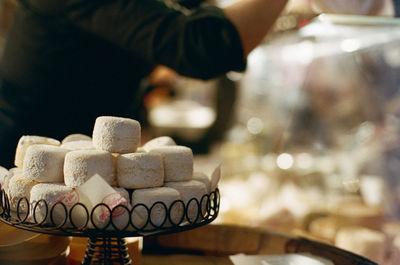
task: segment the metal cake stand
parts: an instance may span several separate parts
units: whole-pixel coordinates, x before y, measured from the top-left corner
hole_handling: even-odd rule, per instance
[[[124,237],[142,237],[181,232],[209,224],[218,217],[220,202],[220,194],[218,189],[203,196],[200,201],[194,197],[186,203],[178,199],[168,206],[162,201],[156,202],[150,208],[143,204],[136,205],[132,208],[121,204],[111,209],[107,204],[100,203],[90,209],[80,202],[68,207],[63,202],[49,203],[43,200],[30,204],[26,198],[19,199],[15,207],[11,207],[9,198],[4,190],[0,190],[0,221],[18,228],[39,233],[63,236],[88,237],[88,242],[84,258],[82,262],[83,265],[96,264],[133,264],[127,252],[127,246]],[[99,215],[103,216],[102,222],[98,222]]]

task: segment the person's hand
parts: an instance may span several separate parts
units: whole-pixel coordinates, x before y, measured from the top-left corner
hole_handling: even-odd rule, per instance
[[[321,13],[332,13],[345,14],[366,15],[375,15],[379,14],[383,7],[386,0],[310,0],[312,7],[316,12]]]
[[[176,80],[178,78],[178,74],[173,70],[165,66],[158,65],[152,72],[149,77],[150,83],[153,87],[167,86],[171,86]]]

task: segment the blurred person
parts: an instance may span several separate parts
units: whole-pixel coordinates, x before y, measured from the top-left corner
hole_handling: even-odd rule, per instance
[[[394,6],[395,16],[398,17],[400,16],[400,0],[394,0]]]
[[[246,66],[246,57],[264,38],[285,6],[288,0],[241,0],[222,8],[209,5],[202,5],[190,10],[174,3],[155,0],[20,0],[14,16],[14,21],[8,33],[3,55],[0,62],[0,74],[2,83],[0,87],[0,164],[6,167],[11,167],[17,142],[21,135],[41,135],[61,139],[71,133],[82,133],[90,135],[96,117],[102,115],[111,115],[137,118],[143,93],[139,86],[157,65],[164,65],[185,76],[203,79],[211,79],[232,70],[243,71]]]

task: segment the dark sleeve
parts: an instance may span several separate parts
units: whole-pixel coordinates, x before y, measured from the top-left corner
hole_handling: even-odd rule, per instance
[[[88,32],[113,43],[154,65],[159,64],[165,65],[186,76],[205,79],[212,78],[232,70],[241,71],[245,69],[246,64],[240,39],[236,29],[219,8],[214,6],[202,7],[189,14],[183,12],[168,6],[162,2],[155,0],[73,0],[68,7],[68,19],[80,28]]]
[[[395,17],[400,17],[400,0],[395,0],[393,1],[394,3]]]

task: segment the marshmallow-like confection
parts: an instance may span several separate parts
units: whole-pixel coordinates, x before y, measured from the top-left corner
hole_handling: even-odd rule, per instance
[[[163,159],[164,169],[164,182],[177,181],[183,181],[190,180],[193,175],[193,154],[191,149],[187,147],[183,146],[165,146],[155,148],[150,151],[152,153],[156,153],[161,154]]]
[[[130,202],[129,193],[125,188],[119,187],[113,187],[114,190],[118,193],[128,202]]]
[[[63,169],[65,156],[69,151],[58,146],[48,145],[31,145],[27,150],[25,156],[23,168],[23,173],[25,177],[34,179],[35,181],[42,182],[64,182]]]
[[[117,178],[117,159],[119,155],[120,157],[120,154],[116,153],[112,153],[113,161],[114,173],[114,177],[115,175],[113,183],[111,185],[114,187],[118,185]]]
[[[133,224],[138,228],[143,228],[146,222],[149,218],[147,210],[142,206],[137,206],[141,204],[145,205],[149,210],[153,207],[150,217],[152,222],[155,226],[167,226],[171,225],[171,223],[166,215],[167,210],[170,209],[170,216],[173,223],[177,225],[182,218],[183,214],[183,209],[181,203],[173,203],[176,201],[181,200],[181,196],[177,190],[167,187],[156,187],[158,188],[140,189],[135,190],[132,194],[132,199],[131,203],[134,210],[133,210],[131,219]],[[167,209],[160,203],[156,202],[161,202],[165,205]],[[153,227],[150,222],[148,226]]]
[[[155,148],[163,146],[173,146],[177,144],[175,142],[171,137],[167,136],[160,136],[146,142],[142,147],[144,150],[148,152]]]
[[[187,208],[187,215],[188,221],[193,222],[197,221],[197,222],[202,220],[202,214],[204,214],[206,209],[207,200],[205,197],[202,201],[203,196],[207,194],[207,190],[205,184],[201,182],[195,180],[176,182],[168,182],[163,185],[169,187],[175,189],[179,192],[181,197]],[[199,206],[201,203],[201,213],[199,210]],[[192,199],[197,199],[197,203],[195,200]]]
[[[75,134],[71,134],[67,136],[63,139],[61,143],[64,144],[68,142],[81,141],[92,141],[92,138],[89,136],[84,134],[76,133]]]
[[[139,153],[143,153],[148,152],[142,147],[138,147],[136,151],[134,152]]]
[[[9,196],[11,210],[17,211],[16,210],[20,199],[25,198],[28,200],[26,201],[21,201],[20,206],[18,210],[21,212],[26,212],[27,208],[26,207],[26,203],[29,203],[30,199],[30,194],[31,190],[38,182],[30,178],[27,178],[20,174],[19,174],[12,176],[8,183],[8,198]]]
[[[23,166],[25,154],[29,146],[37,144],[42,144],[58,146],[61,144],[58,140],[51,138],[39,136],[29,135],[25,135],[20,138],[18,143],[17,146],[14,164],[19,168],[23,168]]]
[[[15,168],[11,168],[8,172],[8,174],[9,175],[5,176],[4,181],[2,184],[2,188],[7,194],[8,192],[8,185],[10,180],[13,176],[19,174],[17,175],[22,175],[23,173],[22,169],[17,167],[13,167]]]
[[[35,216],[36,222],[41,223],[47,215],[47,219],[46,222],[50,223],[51,221],[50,214],[52,214],[53,220],[55,225],[60,225],[64,223],[68,223],[68,212],[75,204],[79,202],[79,196],[78,192],[62,183],[41,183],[34,186],[33,187],[30,192],[30,202],[32,207],[32,217]],[[75,220],[75,216],[72,216],[74,223],[75,223],[79,220]],[[59,202],[65,206],[65,210],[62,205],[55,205]],[[47,210],[44,202],[48,205]]]
[[[77,150],[95,150],[95,148],[91,140],[79,140],[75,141],[70,141],[62,144],[61,147],[62,148],[72,151]]]
[[[339,229],[336,235],[335,240],[335,246],[339,247],[365,257],[379,264],[383,263],[385,258],[386,240],[385,234],[379,231],[366,228],[358,226],[354,226],[350,227],[346,227]]]
[[[4,188],[4,185],[6,181],[9,177],[10,175],[9,171],[5,168],[1,166],[0,167],[0,187],[3,188]]]
[[[99,150],[76,150],[68,153],[65,158],[64,169],[64,181],[66,185],[72,187],[76,187],[81,185],[86,182],[89,178],[98,173],[107,183],[111,185],[114,180],[114,172],[113,157],[111,153],[105,151]]]
[[[96,119],[94,127],[92,136],[93,140],[93,144],[96,149],[104,150],[113,153],[132,153],[136,151],[140,144],[141,136],[141,127],[139,122],[135,120],[127,118],[114,117],[110,116],[101,116]]]
[[[113,183],[110,185],[114,187],[118,186],[118,182],[117,175],[118,177],[117,170],[117,158],[121,155],[117,153],[111,153],[111,154],[113,157],[114,173],[114,177],[115,175]]]
[[[201,172],[195,172],[193,173],[193,177],[192,179],[203,183],[206,187],[207,193],[210,193],[211,189],[211,182],[210,177],[208,177],[205,173]]]
[[[21,174],[23,173],[23,169],[22,168],[14,167],[15,168],[11,168],[9,171],[10,175],[12,176],[17,174]]]
[[[161,155],[154,153],[131,153],[127,154],[124,154],[117,157],[117,178],[118,186],[128,188],[136,189],[141,188],[145,188],[158,187],[163,185],[164,181],[164,172],[163,163]]]

